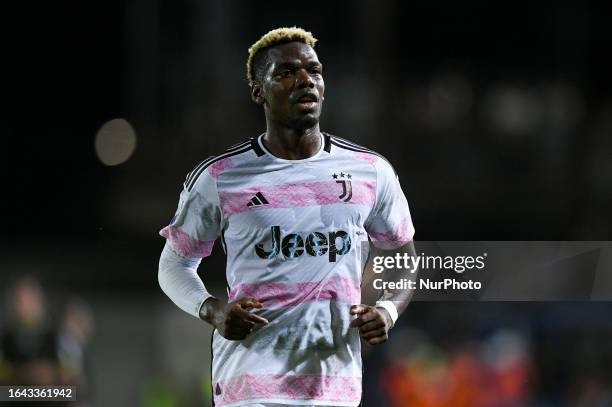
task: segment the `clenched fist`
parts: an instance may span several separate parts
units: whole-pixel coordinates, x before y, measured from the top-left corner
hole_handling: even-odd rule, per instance
[[[350,314],[358,316],[350,323],[350,327],[359,328],[361,338],[370,345],[375,345],[388,341],[388,332],[393,325],[391,317],[385,309],[362,304],[358,305],[353,305],[350,310]]]
[[[211,297],[205,301],[200,312],[200,317],[214,326],[224,338],[231,340],[243,340],[251,333],[256,323],[267,324],[269,320],[248,311],[248,309],[255,308],[259,309],[263,308],[263,304],[252,298],[244,298],[226,304],[215,298]]]

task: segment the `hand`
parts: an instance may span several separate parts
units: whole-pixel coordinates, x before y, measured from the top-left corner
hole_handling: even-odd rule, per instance
[[[384,309],[362,304],[360,305],[353,305],[350,310],[350,315],[357,315],[357,318],[350,322],[350,327],[358,327],[359,329],[361,338],[370,345],[375,345],[388,341],[388,331],[393,325],[391,318],[387,311]]]
[[[224,338],[231,340],[243,340],[251,333],[256,323],[267,324],[268,320],[246,310],[253,308],[261,309],[264,305],[252,298],[245,298],[226,304],[215,298],[211,297],[205,301],[200,312],[200,317],[213,325]]]

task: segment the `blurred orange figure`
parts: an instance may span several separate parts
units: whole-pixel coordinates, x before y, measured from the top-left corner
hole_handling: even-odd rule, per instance
[[[414,351],[414,355],[397,362],[391,362],[382,375],[382,386],[385,390],[393,407],[502,407],[524,405],[529,396],[529,363],[525,354],[496,366],[485,362],[479,356],[478,349],[466,349],[453,355],[448,355],[444,352],[428,346]]]

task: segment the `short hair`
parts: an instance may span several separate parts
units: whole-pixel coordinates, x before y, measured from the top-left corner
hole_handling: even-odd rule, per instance
[[[294,26],[292,27],[283,27],[271,30],[265,34],[248,49],[247,70],[246,74],[249,86],[252,86],[255,81],[261,74],[262,69],[266,60],[264,51],[275,45],[297,41],[308,45],[314,48],[317,39],[310,32],[298,27]]]

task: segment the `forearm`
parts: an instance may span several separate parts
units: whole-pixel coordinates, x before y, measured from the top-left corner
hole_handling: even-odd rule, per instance
[[[376,303],[377,307],[384,307],[392,318],[394,323],[398,316],[404,312],[411,300],[414,292],[413,289],[386,289],[381,291],[380,296]],[[406,268],[396,269],[385,270],[384,279],[385,282],[416,281],[418,270]],[[416,251],[413,242],[409,242],[401,248],[397,250],[382,254],[384,255],[395,256],[396,253],[405,253],[412,258],[416,258]],[[414,261],[412,264],[416,264]]]
[[[202,281],[197,274],[197,269],[201,259],[184,257],[178,254],[166,243],[162,252],[159,263],[158,278],[160,286],[166,295],[182,310],[200,319],[200,311],[203,306],[204,302],[213,296],[206,289]]]

